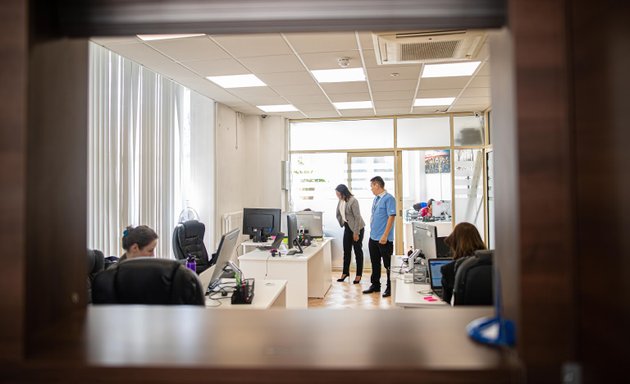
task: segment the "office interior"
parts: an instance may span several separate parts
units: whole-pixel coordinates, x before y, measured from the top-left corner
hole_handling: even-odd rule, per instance
[[[572,209],[575,200],[584,201],[593,194],[589,177],[610,176],[620,192],[627,187],[619,169],[614,168],[589,174],[591,161],[581,151],[594,145],[589,132],[623,133],[619,128],[619,106],[606,103],[614,93],[606,88],[597,98],[587,92],[590,78],[567,77],[567,67],[581,74],[610,76],[606,70],[608,62],[591,69],[577,66],[578,58],[592,59],[591,45],[575,51],[567,41],[547,40],[540,48],[541,56],[524,56],[531,43],[538,42],[539,35],[528,35],[538,24],[523,15],[529,8],[520,1],[512,1],[509,30],[497,31],[498,58],[515,66],[498,67],[497,84],[504,84],[493,89],[493,126],[510,127],[495,134],[494,148],[497,164],[495,172],[503,184],[496,188],[496,249],[516,256],[499,261],[506,315],[517,319],[519,341],[515,349],[504,352],[464,344],[464,351],[481,355],[480,360],[474,360],[469,382],[508,381],[551,382],[562,373],[582,372],[584,382],[593,382],[611,372],[602,370],[603,355],[596,356],[584,346],[608,346],[619,342],[592,334],[588,328],[602,321],[582,308],[585,302],[594,305],[604,313],[611,310],[627,319],[627,309],[621,304],[607,300],[593,301],[583,290],[586,284],[584,268],[587,253],[595,248],[595,239],[578,236],[589,213]],[[54,277],[48,274],[51,267],[63,262],[70,265],[85,249],[87,206],[87,193],[81,182],[87,173],[87,133],[76,129],[87,121],[87,109],[76,113],[66,104],[86,105],[85,92],[63,84],[69,79],[87,79],[87,40],[54,40],[45,44],[34,38],[29,56],[14,59],[16,63],[30,62],[28,94],[23,81],[13,87],[29,97],[28,119],[22,118],[23,155],[29,163],[18,161],[25,173],[19,184],[25,208],[8,210],[25,225],[3,232],[19,236],[6,244],[25,256],[7,272],[9,286],[19,293],[3,304],[17,315],[11,320],[3,320],[7,325],[3,338],[8,361],[19,361],[18,367],[5,370],[22,382],[34,377],[43,382],[73,366],[83,378],[106,362],[80,358],[76,365],[64,365],[62,356],[56,373],[44,372],[41,366],[52,358],[40,341],[60,343],[60,339],[34,331],[74,314],[87,314],[88,324],[94,325],[95,311],[85,310],[80,269],[68,265],[69,271]],[[533,12],[544,20],[563,22],[543,24],[550,30],[537,31],[542,35],[563,31],[577,41],[583,36],[582,24],[569,24],[564,13],[544,13],[549,7]],[[341,366],[341,373],[332,380],[343,379],[353,367],[372,367],[382,378],[394,371],[391,365],[366,358],[365,349]],[[439,366],[417,366],[404,359],[406,369],[398,370],[398,374],[425,378],[431,382],[449,382],[432,374]],[[566,9],[573,11],[572,20],[590,20],[588,2],[549,5],[553,10]],[[275,314],[261,314],[261,323],[300,321],[322,331],[313,320],[294,313],[283,319]],[[302,367],[300,361],[287,363],[295,378],[304,368],[325,376],[333,363],[319,355],[324,368]],[[555,319],[541,319],[533,314],[553,305],[568,308],[567,313]],[[65,97],[52,103],[41,97],[50,83],[64,90]],[[527,209],[536,203],[552,205],[557,211],[556,217],[543,217]],[[628,37],[627,32],[612,11],[597,10],[616,28],[617,36]],[[598,117],[587,116],[579,106],[591,101],[610,114]],[[613,251],[620,243],[624,220],[619,218],[609,237]],[[277,360],[269,359],[260,365],[268,375],[281,375],[283,369]],[[616,141],[605,135],[596,137],[595,144],[606,144],[613,153],[623,154]],[[136,370],[165,360],[165,356],[149,355],[146,361],[136,360]],[[65,65],[55,65],[45,59],[54,53],[67,52]],[[428,321],[430,316],[419,314],[396,314],[390,324],[398,324],[413,315]],[[553,303],[545,303],[542,290],[555,286],[557,294]],[[174,368],[160,371],[173,378],[181,371],[182,361],[175,359]],[[75,24],[65,31],[70,35],[93,35]],[[58,283],[58,290],[41,294],[41,282]],[[212,373],[218,367],[196,361],[194,366]],[[99,317],[117,319],[117,310],[103,310]],[[513,356],[515,361],[485,365],[499,357]],[[115,380],[117,368],[106,368],[104,377]],[[223,321],[237,315],[203,314]],[[454,358],[463,365],[471,356],[461,353]],[[356,319],[366,320],[379,314],[356,314]],[[25,15],[21,2],[14,2],[18,15]],[[611,256],[612,266],[623,266],[618,256]],[[63,170],[53,181],[46,171]],[[540,260],[544,256],[555,256],[556,264]],[[619,268],[614,271],[620,277],[627,275],[627,269]],[[503,27],[503,22],[488,22],[486,27]],[[610,32],[610,28],[600,22],[602,36]],[[627,297],[627,289],[618,285],[621,298]],[[552,107],[561,115],[540,113]],[[578,185],[578,197],[572,197],[572,185]],[[54,260],[43,253],[65,254]],[[298,337],[297,350],[308,343]],[[604,277],[590,271],[589,280]],[[542,81],[541,68],[547,68],[546,81]],[[44,128],[51,125],[60,128],[53,133]],[[461,372],[449,371],[452,377],[462,378]],[[544,196],[535,197],[530,189],[539,190]],[[342,323],[339,314],[325,314]],[[558,48],[570,57],[551,53]],[[122,24],[121,33],[135,28]],[[561,332],[557,332],[559,324],[570,324]],[[144,380],[156,377],[156,372],[147,373]],[[606,46],[612,52],[619,52],[612,43]],[[621,85],[610,85],[623,95]],[[61,155],[50,147],[65,148]],[[232,364],[229,353],[223,363]],[[590,157],[605,156],[588,151]],[[85,209],[75,205],[85,200]],[[603,292],[599,286],[588,292]],[[614,362],[619,356],[604,356]],[[613,323],[609,329],[620,330]],[[54,232],[61,241],[51,237]]]

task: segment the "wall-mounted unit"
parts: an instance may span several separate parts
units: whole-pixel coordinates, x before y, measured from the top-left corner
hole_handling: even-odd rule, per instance
[[[374,48],[378,65],[457,61],[475,59],[484,40],[486,35],[484,31],[456,30],[441,30],[437,31],[424,31],[389,33],[373,33]]]

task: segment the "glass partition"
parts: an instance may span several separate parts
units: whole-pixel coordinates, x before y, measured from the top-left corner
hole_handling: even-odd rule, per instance
[[[426,147],[450,147],[450,120],[448,116],[442,116],[438,117],[397,118],[397,143],[399,148]]]
[[[454,182],[455,204],[455,215],[456,223],[465,222],[470,222],[476,226],[483,239],[485,237],[484,222],[483,186],[483,151],[479,149],[454,150]]]
[[[479,146],[484,144],[484,125],[482,116],[455,116],[453,120],[454,126],[454,146]]]
[[[347,120],[333,121],[293,122],[290,126],[290,147],[292,151],[309,150],[361,149],[382,148],[393,148],[393,119],[369,119],[367,120]]]

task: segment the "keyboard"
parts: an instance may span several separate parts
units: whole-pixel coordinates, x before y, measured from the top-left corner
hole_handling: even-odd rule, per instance
[[[274,248],[270,245],[265,245],[263,246],[258,246],[257,249],[260,250],[270,250]]]

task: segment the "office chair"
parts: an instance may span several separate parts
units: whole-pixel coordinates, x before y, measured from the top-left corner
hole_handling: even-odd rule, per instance
[[[196,272],[199,274],[213,265],[215,260],[209,260],[207,251],[203,241],[205,230],[205,225],[197,220],[189,220],[185,222],[177,224],[173,232],[173,249],[176,259],[181,260],[186,260],[190,254],[196,258]]]
[[[94,249],[87,249],[87,288],[88,292],[87,297],[87,302],[90,303],[92,302],[92,283],[95,276],[100,272],[104,270],[104,256],[102,252],[98,250]]]
[[[493,250],[476,251],[474,256],[469,257],[458,266],[455,278],[454,289],[454,305],[493,305]]]
[[[193,272],[175,260],[161,259],[150,257],[142,257],[127,260],[112,267],[96,275],[92,283],[92,294],[93,304],[134,304],[157,305],[204,305],[205,301],[204,292],[201,281]]]

